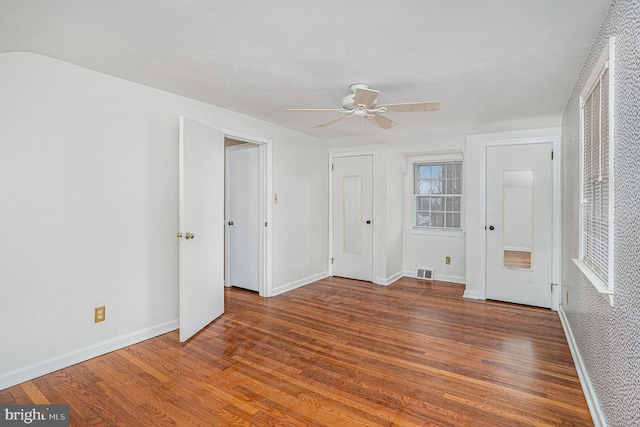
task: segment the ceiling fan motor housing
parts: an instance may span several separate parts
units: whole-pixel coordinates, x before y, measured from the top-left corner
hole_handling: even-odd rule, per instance
[[[361,83],[354,83],[356,84],[351,84],[349,88],[351,92],[355,94],[356,90],[359,89],[369,89],[369,85]]]
[[[353,109],[354,105],[354,102],[355,94],[351,94],[344,97],[343,96],[342,102],[342,106],[345,110],[349,110]]]

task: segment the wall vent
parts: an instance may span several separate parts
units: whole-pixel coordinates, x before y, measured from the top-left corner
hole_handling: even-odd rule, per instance
[[[431,280],[431,282],[434,278],[434,269],[430,267],[418,267],[416,273],[416,278],[426,280]]]

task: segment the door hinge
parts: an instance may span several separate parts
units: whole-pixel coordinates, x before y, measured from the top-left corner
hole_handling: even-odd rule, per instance
[[[551,154],[551,160],[555,159],[554,158],[554,152],[552,149]]]
[[[554,286],[558,286],[558,284],[556,283],[551,283],[550,286],[550,291],[553,293]]]
[[[268,227],[268,222],[265,222],[264,225],[266,227]]]
[[[331,165],[331,170],[334,171],[334,164]]]
[[[331,259],[331,263],[333,266],[334,262],[334,259],[336,259],[332,257]]]

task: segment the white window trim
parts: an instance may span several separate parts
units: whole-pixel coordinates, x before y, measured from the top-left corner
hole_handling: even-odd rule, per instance
[[[609,302],[613,306],[614,288],[613,262],[614,258],[614,152],[615,145],[614,140],[614,82],[615,78],[614,67],[615,37],[610,37],[607,42],[586,83],[580,97],[580,194],[579,237],[579,259],[572,259],[576,265],[583,274],[602,296],[607,298]],[[584,240],[583,207],[582,203],[584,190],[584,103],[599,80],[602,73],[607,66],[609,70],[609,112],[609,193],[608,232],[609,236],[607,284],[584,262],[584,252],[583,244]]]
[[[464,237],[465,233],[464,229],[458,229],[436,228],[431,228],[411,226],[409,229],[410,234],[423,235],[443,236],[456,237]]]
[[[465,218],[464,214],[465,204],[465,192],[466,178],[464,157],[462,152],[451,152],[453,153],[435,154],[429,154],[409,157],[409,162],[410,170],[412,181],[411,191],[412,199],[411,224],[409,227],[410,234],[439,236],[460,237],[465,236]],[[415,165],[427,163],[446,163],[449,162],[462,162],[462,182],[461,205],[460,214],[461,228],[457,229],[449,228],[423,227],[415,226],[416,199],[415,194]]]

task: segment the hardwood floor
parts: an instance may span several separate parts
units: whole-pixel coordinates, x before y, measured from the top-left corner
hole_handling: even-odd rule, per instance
[[[177,331],[152,339],[0,391],[0,404],[70,404],[71,426],[155,426],[170,425],[233,426],[238,425],[287,426],[588,426],[592,423],[557,313],[540,308],[462,299],[463,285],[404,278],[388,287],[340,278],[329,278],[273,298],[260,298],[254,293],[234,288],[226,290],[226,313],[186,344],[179,343]]]
[[[527,251],[504,250],[504,266],[508,268],[512,268],[531,269],[531,252]]]

